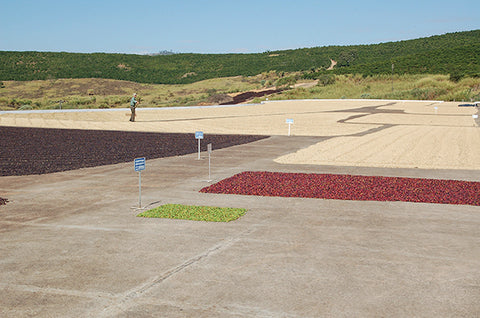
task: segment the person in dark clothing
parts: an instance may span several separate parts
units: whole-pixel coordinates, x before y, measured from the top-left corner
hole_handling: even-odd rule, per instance
[[[130,121],[133,122],[135,121],[135,116],[136,116],[135,112],[136,106],[137,108],[138,101],[136,99],[137,94],[135,92],[132,97],[130,102],[131,116]]]

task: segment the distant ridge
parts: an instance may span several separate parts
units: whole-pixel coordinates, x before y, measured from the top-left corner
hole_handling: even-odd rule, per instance
[[[403,41],[366,45],[317,47],[249,54],[204,54],[161,52],[157,55],[147,55],[96,53],[32,52],[0,51],[0,80],[12,80],[23,81],[65,78],[102,78],[133,81],[143,83],[177,84],[194,82],[211,78],[234,76],[251,76],[269,71],[314,73],[325,72],[340,74],[361,74],[365,76],[392,73],[392,63],[395,74],[455,74],[480,77],[480,30],[474,30]],[[336,66],[331,70],[327,70],[331,64],[331,60],[337,61]]]

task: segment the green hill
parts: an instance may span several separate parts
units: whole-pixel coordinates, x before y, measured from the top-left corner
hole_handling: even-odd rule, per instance
[[[55,52],[24,52],[0,51],[0,80],[10,80],[23,81],[65,78],[101,78],[132,81],[142,83],[182,84],[195,82],[206,79],[241,75],[250,76],[273,70],[279,72],[305,72],[306,77],[329,72],[340,74],[360,74],[365,76],[379,74],[391,74],[393,63],[395,74],[446,74],[480,76],[480,30],[452,33],[420,39],[369,45],[316,47],[292,50],[276,51],[253,54],[179,54],[150,56],[142,55],[94,53],[90,54]],[[330,58],[338,63],[332,71],[325,70],[330,66]]]

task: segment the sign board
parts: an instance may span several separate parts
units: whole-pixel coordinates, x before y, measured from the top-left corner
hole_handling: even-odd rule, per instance
[[[212,144],[211,143],[207,145],[207,150],[210,155],[212,152]]]
[[[140,171],[145,170],[146,166],[146,162],[144,157],[142,158],[138,158],[134,159],[134,163],[135,171]]]
[[[478,117],[478,115],[472,115],[473,120],[474,119],[477,119]]]

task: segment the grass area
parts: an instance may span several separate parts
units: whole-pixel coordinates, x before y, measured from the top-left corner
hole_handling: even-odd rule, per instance
[[[471,101],[480,100],[480,78],[474,78],[466,77],[458,81],[452,81],[448,75],[425,75],[378,75],[366,77],[359,75],[335,75],[335,83],[328,85],[320,85],[310,88],[301,88],[285,91],[275,96],[268,96],[269,100],[300,99],[382,99],[405,100],[432,100],[455,101]],[[264,99],[257,99],[257,103]]]
[[[227,94],[232,94],[262,88],[261,75],[256,77],[244,77],[240,76],[234,77],[213,79],[187,84],[170,85],[156,84],[146,84],[124,81],[105,79],[65,79],[28,81],[24,82],[16,81],[2,81],[3,85],[0,89],[0,110],[60,109],[87,109],[110,108],[122,108],[129,107],[129,102],[132,95],[135,91],[140,99],[140,107],[162,107],[177,106],[210,105],[216,104],[218,97]]]
[[[178,219],[213,222],[229,222],[237,219],[246,213],[246,209],[238,208],[226,208],[203,206],[192,206],[177,204],[167,204],[141,213],[137,215],[138,217],[155,218],[163,218]]]
[[[156,107],[210,105],[219,105],[229,95],[259,89],[277,87],[282,80],[293,79],[291,84],[288,80],[287,86],[301,81],[314,84],[314,80],[300,80],[301,73],[279,74],[275,72],[268,72],[249,77],[241,76],[211,79],[190,84],[173,85],[153,84],[144,84],[125,81],[102,79],[64,79],[22,82],[16,81],[3,81],[0,90],[0,110],[59,109],[78,109],[123,108],[128,107],[132,93],[136,92],[141,99],[140,107]],[[364,77],[360,75],[330,75],[334,80],[326,85],[322,84],[288,89],[276,95],[253,99],[253,103],[258,103],[267,98],[271,100],[302,99],[380,99],[413,100],[471,101],[480,100],[480,78],[469,77],[453,80],[447,75],[377,75]]]

